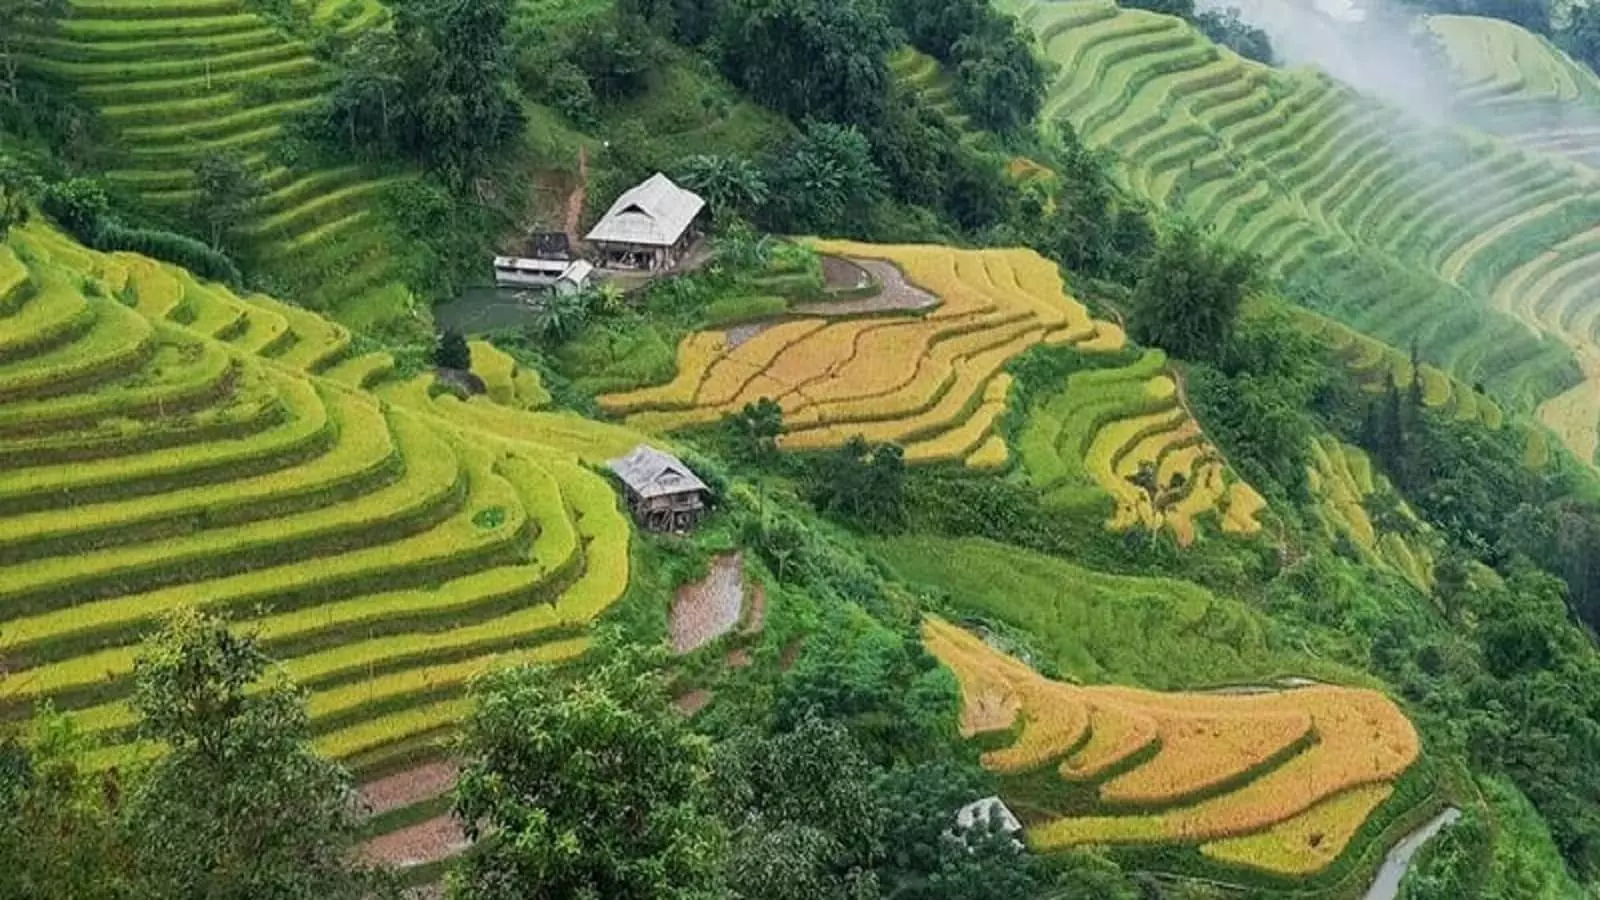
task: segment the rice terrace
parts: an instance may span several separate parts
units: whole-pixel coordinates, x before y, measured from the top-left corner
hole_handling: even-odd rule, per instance
[[[1600,5],[1582,0],[254,0],[0,0],[0,900],[511,900],[1596,900],[1600,890]]]

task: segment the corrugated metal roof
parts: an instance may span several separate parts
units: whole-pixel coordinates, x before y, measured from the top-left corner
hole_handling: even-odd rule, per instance
[[[590,241],[660,246],[670,246],[677,242],[704,205],[704,200],[694,193],[678,186],[663,174],[657,173],[644,182],[621,195],[586,237]]]
[[[694,490],[709,491],[708,487],[680,460],[672,455],[641,443],[626,456],[608,461],[607,466],[634,492],[645,498],[650,498]]]

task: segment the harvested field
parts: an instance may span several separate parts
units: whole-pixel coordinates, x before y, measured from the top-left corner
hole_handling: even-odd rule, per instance
[[[1391,701],[1374,691],[1322,685],[1249,694],[1161,693],[1126,687],[1069,685],[1050,681],[966,631],[938,619],[928,619],[923,630],[926,647],[956,675],[963,694],[962,734],[1009,736],[1007,745],[983,754],[984,766],[1002,775],[1002,795],[1026,816],[1029,843],[1040,850],[1101,843],[1208,843],[1208,854],[1277,871],[1311,873],[1328,865],[1421,752],[1417,732]],[[1092,787],[1093,800],[1056,800],[1042,778]]]
[[[361,855],[367,860],[388,865],[402,870],[457,856],[471,845],[454,816],[446,814],[376,837],[360,846]]]
[[[883,290],[847,321],[830,321],[818,315],[773,325],[736,344],[728,335],[708,332],[691,335],[680,344],[677,376],[666,385],[599,397],[601,407],[626,416],[630,427],[662,432],[710,423],[764,396],[783,407],[786,429],[778,444],[787,449],[815,450],[838,446],[859,433],[870,440],[901,442],[911,461],[960,461],[984,448],[1005,405],[1001,368],[1016,355],[1041,342],[1073,345],[1087,352],[1119,348],[1124,340],[1120,328],[1090,319],[1084,307],[1066,293],[1056,266],[1027,250],[962,250],[926,245],[880,246],[838,241],[814,241],[817,250],[857,262],[883,284]],[[851,300],[825,304],[829,313],[849,312]],[[922,315],[872,315],[890,308]],[[990,448],[980,462],[993,460],[998,448]]]

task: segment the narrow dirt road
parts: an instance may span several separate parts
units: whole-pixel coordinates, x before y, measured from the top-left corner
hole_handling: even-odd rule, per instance
[[[581,216],[586,200],[587,180],[588,176],[586,147],[580,146],[578,156],[578,180],[567,200],[564,228],[570,247],[576,252],[580,237],[578,231]]]

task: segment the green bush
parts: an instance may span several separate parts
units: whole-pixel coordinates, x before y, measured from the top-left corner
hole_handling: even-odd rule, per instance
[[[173,232],[156,229],[127,227],[117,220],[105,220],[98,231],[95,248],[104,251],[126,251],[138,253],[181,266],[201,277],[234,285],[241,283],[243,279],[238,267],[224,254],[191,237]]]

